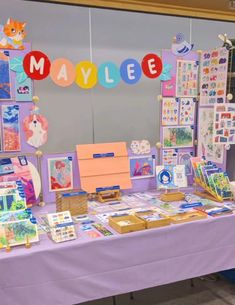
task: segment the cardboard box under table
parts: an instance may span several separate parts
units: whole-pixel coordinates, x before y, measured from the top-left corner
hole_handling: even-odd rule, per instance
[[[81,190],[72,190],[74,191],[57,192],[56,195],[56,210],[57,212],[70,211],[70,212],[72,216],[86,214],[88,213],[87,194],[85,191]]]

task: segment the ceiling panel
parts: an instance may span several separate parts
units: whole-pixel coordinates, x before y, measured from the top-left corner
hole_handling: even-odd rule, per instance
[[[96,7],[109,8],[127,10],[138,11],[163,14],[183,16],[220,20],[235,21],[235,10],[229,9],[229,0],[212,0],[208,1],[204,0],[146,0],[148,1],[140,0],[128,0],[124,1],[118,0],[115,1],[109,0],[46,0],[41,0],[41,2],[49,2],[60,3],[64,4],[67,3],[75,5],[82,5]]]

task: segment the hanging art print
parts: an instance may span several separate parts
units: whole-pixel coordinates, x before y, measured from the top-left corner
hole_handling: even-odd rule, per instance
[[[228,103],[226,104],[216,104],[214,110],[214,129],[213,142],[216,144],[235,144],[235,104]]]
[[[227,81],[228,59],[228,51],[225,47],[203,52],[201,57],[200,86],[200,105],[212,105],[216,103],[222,103],[226,102],[226,91]]]
[[[192,168],[191,159],[193,155],[193,152],[191,151],[192,152],[182,151],[180,152],[179,153],[179,165],[184,165],[185,167],[185,172],[186,176],[191,175],[192,175]]]
[[[72,157],[62,157],[58,158],[52,158],[48,159],[48,165],[49,185],[49,189],[50,191],[69,190],[73,188],[73,178],[72,161]]]
[[[177,165],[178,161],[178,153],[177,149],[164,149],[162,152],[162,164],[165,165]]]
[[[184,60],[177,60],[177,65],[176,84],[176,96],[179,97],[196,97],[198,94],[197,82],[198,76],[198,65],[196,61]]]
[[[165,126],[174,125],[178,125],[178,119],[179,105],[177,99],[168,97],[170,98],[163,98],[162,103],[162,125]]]
[[[19,106],[17,105],[2,105],[2,120],[3,140],[3,150],[6,152],[16,151],[20,151],[21,150],[20,139],[20,135],[19,114]]]
[[[223,163],[223,159],[224,153],[223,145],[219,144],[214,145],[213,141],[213,137],[214,115],[214,109],[212,108],[201,108],[203,107],[199,108],[199,113],[198,117],[199,119],[198,126],[198,153],[197,151],[198,156],[204,156],[208,161],[212,161],[218,163]]]
[[[11,91],[10,74],[9,55],[9,51],[0,51],[0,100],[10,100],[11,98]]]

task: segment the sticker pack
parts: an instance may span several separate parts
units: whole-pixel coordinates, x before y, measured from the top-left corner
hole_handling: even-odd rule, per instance
[[[179,97],[197,97],[198,93],[198,84],[197,86],[198,80],[198,62],[196,61],[184,60],[177,60],[177,64],[176,87],[176,96]]]

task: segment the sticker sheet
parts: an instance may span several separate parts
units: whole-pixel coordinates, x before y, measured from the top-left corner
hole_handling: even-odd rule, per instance
[[[193,145],[193,127],[189,126],[178,126],[176,127],[163,127],[163,147],[166,148],[173,148],[192,147]]]
[[[154,177],[155,175],[155,155],[151,155],[147,156],[142,156],[134,157],[130,157],[130,174],[132,179],[136,179]]]
[[[227,103],[229,104],[216,104],[214,107],[214,132],[213,141],[216,145],[217,143],[226,144],[235,144],[235,104]]]
[[[69,190],[73,188],[73,176],[72,161],[72,157],[61,157],[57,158],[52,158],[48,159],[48,167],[49,187],[49,191],[56,191]]]
[[[3,140],[3,150],[6,152],[16,151],[20,151],[21,150],[20,137],[20,132],[19,111],[19,106],[17,105],[2,105],[2,120]]]
[[[197,97],[198,93],[197,82],[198,84],[198,65],[196,61],[184,60],[177,60],[177,65],[176,86],[176,96],[179,97]]]
[[[217,103],[222,103],[226,102],[226,92],[227,80],[228,58],[228,50],[224,47],[212,50],[203,52],[201,58],[200,81],[200,105],[211,105]]]
[[[163,98],[162,103],[162,126],[177,125],[178,125],[179,106],[178,100],[174,98],[170,98]]]
[[[10,74],[9,52],[10,51],[0,51],[0,100],[10,100],[12,97],[11,89]]]
[[[164,166],[167,165],[177,165],[178,161],[178,150],[176,149],[163,149],[162,152],[162,163]]]
[[[195,113],[195,109],[196,99],[194,98],[181,98],[180,101],[180,120],[179,124],[182,125],[193,125],[194,123]]]
[[[15,81],[15,98],[16,102],[28,102],[32,101],[33,92],[32,91],[32,80],[29,78],[27,78],[24,82],[20,83],[19,82],[16,76]]]
[[[223,163],[224,151],[223,145],[219,144],[213,144],[213,138],[214,116],[214,109],[212,108],[205,108],[201,107],[200,109],[199,107],[198,118],[198,153],[197,151],[198,156],[203,156],[207,159],[206,160],[218,163]]]

